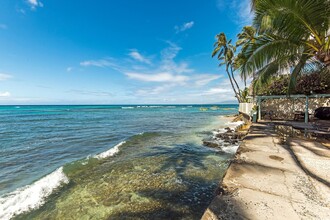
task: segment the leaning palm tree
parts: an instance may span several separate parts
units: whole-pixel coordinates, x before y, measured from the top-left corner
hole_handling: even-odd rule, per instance
[[[330,24],[330,0],[252,0],[253,8],[255,14],[253,24],[259,36],[254,43],[253,47],[249,46],[246,50],[242,51],[246,59],[243,71],[247,71],[259,73],[259,75],[270,76],[278,73],[284,69],[292,69],[289,90],[293,89],[297,78],[301,73],[312,68],[329,68],[330,64]]]
[[[233,90],[238,101],[239,102],[241,102],[241,97],[239,85],[235,79],[234,74],[233,64],[234,60],[234,55],[236,48],[231,44],[231,40],[227,41],[226,35],[223,33],[219,33],[221,34],[216,35],[216,40],[217,40],[214,45],[214,50],[212,54],[212,58],[213,57],[217,55],[218,60],[221,61],[219,65],[219,66],[224,65],[226,66],[226,72],[230,81]]]

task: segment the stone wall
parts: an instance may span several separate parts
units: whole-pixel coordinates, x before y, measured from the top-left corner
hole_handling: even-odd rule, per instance
[[[261,106],[262,116],[264,111],[268,111],[272,110],[274,114],[273,118],[275,119],[292,120],[294,117],[294,111],[305,111],[305,103],[306,99],[304,98],[282,98],[280,99],[271,99],[263,100],[261,104]],[[326,106],[330,106],[330,98],[309,98],[309,113],[313,115],[316,108]]]

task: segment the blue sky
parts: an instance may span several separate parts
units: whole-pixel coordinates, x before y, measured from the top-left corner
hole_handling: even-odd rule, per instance
[[[211,58],[215,34],[225,32],[229,38],[235,38],[241,27],[251,22],[248,0],[234,0],[229,2],[224,0],[95,0],[1,0],[0,11],[0,104],[177,104],[236,103],[224,69],[218,67],[217,60]]]

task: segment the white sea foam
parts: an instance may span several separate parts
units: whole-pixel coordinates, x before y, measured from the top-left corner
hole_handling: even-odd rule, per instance
[[[123,109],[134,109],[134,107],[120,107]]]
[[[226,144],[225,141],[220,138],[217,137],[217,135],[223,133],[227,132],[227,129],[223,128],[220,128],[220,129],[212,131],[213,137],[212,136],[213,142],[217,143],[222,152],[231,153],[229,154],[234,154],[237,150],[239,146],[240,145],[234,145]],[[243,125],[245,123],[242,121],[238,121],[236,122],[227,122],[226,124],[232,131],[236,130],[239,126]]]
[[[239,146],[240,145],[231,145],[227,146],[222,146],[221,149],[222,151],[230,154],[235,154]]]
[[[112,148],[106,151],[94,156],[94,158],[101,159],[103,159],[114,155],[118,153],[119,151],[119,147],[126,143],[126,141],[123,141],[121,142]]]
[[[239,121],[235,122],[230,122],[226,123],[230,128],[235,130],[235,129],[244,124],[244,121]]]
[[[0,219],[7,220],[13,218],[14,216],[30,210],[38,208],[45,203],[46,198],[51,195],[53,191],[63,185],[68,183],[69,181],[68,177],[63,173],[63,167],[61,167],[56,170],[50,174],[44,177],[30,185],[20,188],[10,193],[3,195],[0,199]]]

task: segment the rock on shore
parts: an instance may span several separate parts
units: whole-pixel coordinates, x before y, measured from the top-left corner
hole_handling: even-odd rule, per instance
[[[216,148],[224,152],[231,153],[235,153],[239,145],[239,144],[246,135],[247,133],[246,131],[242,131],[238,129],[244,122],[240,121],[239,122],[235,122],[231,123],[236,127],[229,128],[231,127],[226,127],[226,128],[215,131],[213,137],[206,139],[203,140],[203,145],[208,147],[215,148]]]

